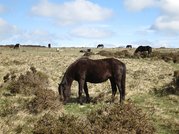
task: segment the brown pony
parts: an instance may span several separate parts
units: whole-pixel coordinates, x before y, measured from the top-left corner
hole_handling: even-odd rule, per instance
[[[81,105],[82,103],[82,97],[81,99],[83,88],[86,95],[86,102],[89,103],[90,99],[88,91],[87,82],[94,83],[100,83],[105,81],[109,79],[111,84],[112,90],[112,101],[113,101],[118,88],[120,95],[120,102],[122,102],[125,98],[125,87],[126,71],[126,67],[124,63],[116,59],[112,58],[94,60],[86,58],[80,58],[70,65],[67,69],[58,88],[61,100],[66,104],[67,101],[70,96],[72,82],[75,80],[78,82],[79,86],[79,101]]]

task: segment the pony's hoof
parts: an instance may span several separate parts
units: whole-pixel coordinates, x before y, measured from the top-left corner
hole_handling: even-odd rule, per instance
[[[88,99],[87,98],[86,103],[90,103],[90,99]]]

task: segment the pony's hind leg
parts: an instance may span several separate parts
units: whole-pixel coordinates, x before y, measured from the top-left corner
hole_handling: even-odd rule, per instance
[[[122,96],[121,86],[120,82],[117,82],[116,84],[118,88],[120,96],[120,103],[121,103],[123,99],[122,100],[123,96],[122,98],[123,94]]]
[[[84,91],[86,95],[86,103],[90,103],[90,99],[88,91],[87,82],[85,82],[84,87]]]
[[[79,96],[78,100],[79,98],[79,102],[82,106],[83,103],[82,102],[82,94],[84,87],[84,83],[86,82],[82,79],[78,81],[79,87],[79,91],[78,92]]]
[[[116,84],[114,80],[114,79],[111,78],[110,81],[112,89],[112,94],[111,101],[114,102],[116,93],[117,91]]]

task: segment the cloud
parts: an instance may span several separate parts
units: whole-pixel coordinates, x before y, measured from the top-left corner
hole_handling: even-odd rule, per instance
[[[133,11],[140,11],[146,8],[152,7],[156,5],[157,5],[157,0],[124,0],[124,4],[128,10]]]
[[[160,16],[156,19],[155,23],[151,26],[151,30],[152,29],[160,31],[166,31],[164,32],[170,31],[172,33],[178,33],[179,31],[179,19],[178,15],[177,17],[173,16],[175,17],[167,16],[168,15],[164,16]]]
[[[12,36],[14,35],[12,34],[16,34],[18,31],[17,27],[11,24],[10,24],[1,18],[0,19],[0,39],[3,40],[4,40]]]
[[[174,16],[179,15],[179,1],[177,0],[161,0],[160,3],[161,1],[160,6],[160,7],[165,14]]]
[[[135,11],[142,11],[143,9],[150,8],[154,7],[159,9],[160,13],[160,14],[156,19],[149,29],[151,30],[160,31],[168,33],[175,33],[175,34],[179,32],[179,1],[175,0],[124,0],[124,4],[128,10]]]
[[[32,13],[35,15],[40,16],[47,17],[53,20],[57,23],[63,25],[73,24],[77,23],[86,22],[92,22],[101,21],[106,19],[112,16],[112,10],[105,8],[102,7],[88,0],[77,0],[66,2],[62,3],[64,4],[59,4],[50,2],[47,0],[41,0],[41,2],[36,5],[32,7]]]
[[[0,37],[1,43],[6,44],[16,43],[29,44],[37,44],[52,43],[50,42],[55,43],[59,39],[61,40],[65,38],[61,38],[55,34],[53,34],[47,31],[43,30],[36,29],[31,31],[27,31],[22,29],[17,28],[16,26],[9,23],[1,18],[0,19]]]
[[[4,13],[6,9],[3,5],[0,5],[0,13]]]
[[[179,32],[179,1],[175,0],[164,0],[162,1],[161,1],[160,5],[161,11],[161,15],[159,16],[151,27],[151,29],[155,29],[155,30],[168,32],[177,33]]]
[[[113,32],[106,29],[107,28],[99,27],[94,27],[86,26],[88,27],[84,26],[80,26],[82,27],[78,27],[74,29],[70,32],[71,35],[75,37],[88,38],[97,38],[95,39],[100,38],[104,38],[112,36],[114,34]]]
[[[19,30],[19,32],[12,36],[8,38],[8,42],[13,42],[13,43],[17,42],[19,43],[29,45],[27,44],[32,45],[30,44],[35,45],[33,44],[39,45],[37,44],[42,45],[47,45],[49,43],[56,43],[59,38],[56,34],[52,33],[49,32],[44,30],[39,29],[35,29],[31,31]]]

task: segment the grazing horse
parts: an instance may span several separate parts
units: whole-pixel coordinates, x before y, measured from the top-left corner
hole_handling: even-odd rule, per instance
[[[138,52],[142,52],[140,53],[147,51],[148,51],[148,55],[150,55],[152,52],[152,47],[148,46],[140,46],[135,50],[134,54],[137,54]]]
[[[132,48],[132,45],[127,45],[126,48]]]
[[[70,96],[72,82],[75,80],[78,82],[79,88],[78,95],[79,93],[79,101],[81,105],[82,103],[82,97],[81,99],[83,88],[86,95],[86,102],[89,103],[90,99],[88,91],[87,82],[94,83],[100,83],[105,81],[109,79],[111,84],[112,90],[112,101],[114,101],[114,98],[118,88],[120,95],[120,102],[122,102],[125,98],[125,87],[126,71],[126,67],[124,63],[116,59],[112,58],[94,60],[87,58],[80,58],[70,65],[67,69],[58,88],[59,94],[60,94],[60,98],[66,105],[66,103]]]
[[[102,44],[100,44],[96,47],[99,48],[104,48],[104,45]]]
[[[49,48],[51,48],[51,44],[49,42],[48,47]]]
[[[20,44],[16,44],[15,46],[14,44],[14,49],[16,49],[20,48]]]

